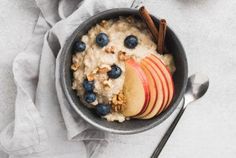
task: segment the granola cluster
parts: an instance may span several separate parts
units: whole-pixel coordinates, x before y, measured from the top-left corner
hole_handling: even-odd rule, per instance
[[[119,94],[113,96],[112,99],[111,103],[113,111],[118,112],[122,112],[126,104],[126,98],[123,92],[122,92],[118,93]]]

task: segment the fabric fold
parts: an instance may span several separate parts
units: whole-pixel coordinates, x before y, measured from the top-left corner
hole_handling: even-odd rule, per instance
[[[46,131],[43,125],[43,122],[40,115],[37,110],[34,103],[36,93],[36,89],[38,77],[40,55],[43,43],[44,34],[45,34],[48,28],[47,25],[44,25],[44,18],[43,20],[40,16],[35,28],[33,36],[29,43],[30,44],[25,51],[21,53],[14,59],[13,66],[13,70],[14,78],[17,89],[17,94],[15,104],[15,120],[10,124],[1,132],[0,137],[0,144],[4,151],[10,154],[15,155],[27,154],[41,151],[46,148],[46,144],[47,136]],[[34,51],[34,47],[40,48]]]

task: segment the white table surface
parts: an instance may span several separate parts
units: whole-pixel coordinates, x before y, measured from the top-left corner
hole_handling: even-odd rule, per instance
[[[201,157],[206,158],[210,157],[219,158],[231,158],[236,156],[236,69],[236,0],[145,0],[144,3],[150,12],[160,17],[167,19],[168,23],[178,35],[186,51],[189,64],[189,74],[200,72],[208,74],[210,81],[210,87],[208,93],[201,99],[188,108],[161,154],[160,158],[197,158]],[[6,124],[14,119],[14,101],[16,93],[12,71],[12,62],[15,56],[25,48],[30,38],[39,12],[32,0],[1,0],[0,3],[0,100],[0,132]],[[121,136],[113,140],[104,152],[102,157],[110,157],[114,158],[125,157],[145,158],[150,156],[156,145],[155,136],[160,134],[161,127],[157,127],[147,132],[132,136]],[[0,158],[7,158],[7,155],[0,151]],[[78,158],[78,155],[73,156]],[[171,120],[167,120],[165,123]]]

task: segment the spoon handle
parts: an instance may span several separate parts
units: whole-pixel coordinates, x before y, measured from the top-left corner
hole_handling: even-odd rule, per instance
[[[178,123],[180,119],[186,108],[186,107],[187,106],[183,105],[180,110],[178,114],[168,129],[162,138],[160,142],[153,153],[151,157],[152,158],[158,158],[158,157],[165,145],[173,131]],[[183,104],[185,104],[184,102]]]

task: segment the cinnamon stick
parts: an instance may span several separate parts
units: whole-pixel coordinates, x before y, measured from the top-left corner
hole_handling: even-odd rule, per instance
[[[156,42],[157,45],[158,43],[158,31],[150,15],[144,6],[142,6],[141,8],[140,6],[139,13],[140,15],[143,20],[146,24],[150,31],[153,36],[153,37]]]
[[[165,19],[161,19],[160,22],[159,27],[159,31],[158,40],[157,49],[158,53],[163,54],[164,52],[165,47],[164,45],[165,41],[166,29],[166,24],[167,26],[166,21]]]

